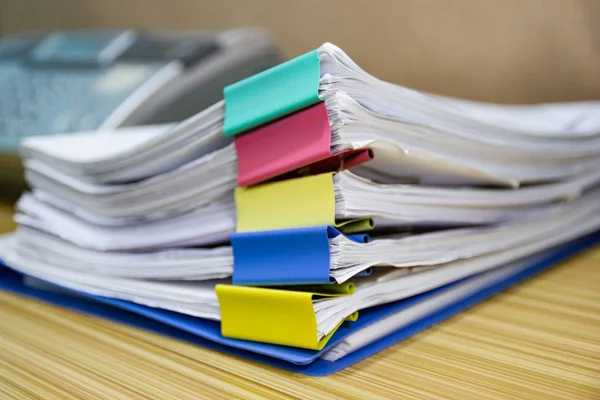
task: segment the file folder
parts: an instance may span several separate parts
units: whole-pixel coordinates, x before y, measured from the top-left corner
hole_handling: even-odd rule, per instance
[[[425,269],[405,278],[403,270],[383,271],[372,278],[332,285],[331,277],[331,250],[327,243],[332,238],[365,241],[369,236],[354,234],[373,228],[372,216],[384,218],[374,199],[379,195],[374,188],[367,197],[359,186],[354,206],[333,183],[350,182],[350,172],[335,172],[377,158],[359,170],[374,182],[414,182],[444,185],[502,185],[516,188],[520,183],[558,182],[584,172],[597,163],[595,149],[600,143],[584,124],[559,126],[559,130],[538,131],[539,124],[524,120],[515,129],[506,114],[521,116],[499,107],[488,116],[491,121],[498,117],[506,126],[466,117],[464,111],[477,112],[483,105],[431,96],[377,80],[355,66],[340,49],[328,45],[224,89],[225,100],[197,117],[206,122],[197,126],[211,142],[205,144],[194,128],[160,138],[161,147],[148,142],[142,149],[142,164],[133,163],[125,175],[120,159],[89,169],[77,163],[68,166],[76,176],[91,178],[94,184],[127,181],[189,167],[189,161],[202,154],[208,161],[213,147],[222,149],[220,160],[226,179],[218,183],[224,198],[201,198],[206,214],[182,198],[179,204],[224,224],[219,232],[227,236],[234,228],[231,194],[235,180],[234,170],[237,157],[239,187],[235,192],[238,231],[233,237],[234,285],[206,282],[199,284],[135,282],[115,279],[99,289],[93,286],[102,274],[81,275],[78,279],[48,251],[45,259],[7,258],[15,269],[64,286],[63,292],[75,293],[74,302],[83,297],[142,316],[210,341],[231,351],[266,362],[287,364],[287,368],[315,374],[342,368],[347,364],[442,319],[507,286],[533,274],[590,244],[583,239],[542,252],[550,247],[596,230],[600,222],[595,209],[581,208],[588,214],[572,213],[577,217],[552,231],[520,238],[507,250],[496,249],[478,257],[469,252],[460,262],[426,260]],[[352,335],[386,318],[443,295],[496,271],[511,271],[478,290],[443,304],[387,335],[374,334],[371,344],[321,368],[324,354]],[[69,239],[85,247],[98,247],[98,242],[107,241],[104,250],[123,250],[121,240],[115,240],[117,222],[137,232],[146,230],[119,218],[99,218],[108,227],[92,240],[59,222],[71,220],[73,228],[80,227],[78,217],[58,215],[52,207],[70,209],[72,203],[46,196],[47,208],[43,199],[30,201],[29,213],[17,217],[18,222],[60,236],[69,233]],[[209,233],[197,231],[204,226],[177,208],[162,209],[146,204],[158,221],[176,209],[177,215],[164,220],[186,229],[184,236],[164,241],[165,230],[152,229],[146,242],[134,243],[130,251],[170,245],[177,247],[206,244]],[[418,203],[412,208],[401,208],[403,213],[419,217],[408,226],[447,226],[431,220],[431,208],[419,209]],[[66,289],[66,285],[84,291],[130,299],[156,308]],[[475,225],[506,222],[500,218],[490,221],[475,213]],[[381,264],[355,263],[352,274],[370,265],[397,265],[382,260]],[[137,297],[126,291],[138,283],[146,285]],[[449,206],[439,214],[457,214],[461,208]],[[572,142],[570,129],[576,127],[582,138]],[[584,198],[596,207],[598,191]],[[171,207],[171,199],[158,197],[157,204]],[[387,225],[396,228],[403,227],[401,216]],[[529,218],[533,207],[516,210]],[[213,212],[217,203],[223,206],[221,218]],[[166,288],[171,296],[150,296]],[[166,310],[213,318],[216,322]],[[41,214],[54,217],[45,227]],[[17,275],[8,287],[19,288]],[[449,250],[440,244],[438,250],[446,255]],[[128,206],[120,217],[130,218]],[[235,145],[223,147],[233,136]],[[347,205],[354,213],[340,213]],[[188,144],[178,142],[184,133]],[[96,221],[93,212],[84,218]],[[211,312],[199,314],[203,306]],[[503,209],[504,203],[489,208]]]
[[[271,69],[231,85],[224,90],[225,104],[224,135],[235,138],[240,164],[238,185],[247,186],[266,181],[291,171],[299,173],[325,157],[343,159],[343,151],[375,155],[375,160],[367,166],[385,174],[393,173],[395,178],[415,178],[425,183],[490,184],[516,188],[523,184],[564,178],[598,166],[588,158],[597,151],[598,141],[593,137],[598,130],[597,103],[589,102],[587,110],[574,114],[573,109],[559,105],[527,106],[519,113],[511,107],[495,106],[442,97],[409,89],[382,81],[364,71],[338,47],[326,42],[319,48]],[[369,120],[374,128],[345,141],[341,139],[328,149],[327,143],[333,144],[332,132],[340,133],[347,126],[356,125]],[[568,165],[556,160],[554,154],[572,157]],[[537,139],[552,137],[560,140],[547,141],[541,146]],[[392,135],[381,134],[385,130],[395,130],[400,141]],[[389,170],[387,164],[396,164],[397,169]],[[338,162],[337,169],[347,166]]]
[[[457,282],[404,300],[361,311],[361,318],[354,322],[344,322],[321,350],[312,350],[226,338],[220,333],[220,324],[216,322],[143,306],[128,302],[64,290],[59,292],[36,289],[25,285],[21,274],[4,267],[0,268],[0,289],[34,298],[85,313],[127,324],[244,358],[296,372],[314,376],[321,376],[331,374],[356,363],[394,344],[426,329],[512,286],[529,278],[574,255],[600,243],[600,231],[544,252],[541,257],[537,257],[522,271],[492,284],[475,293],[462,298],[395,331],[336,361],[328,361],[320,358],[324,353],[348,336],[384,318],[443,292],[465,281]]]

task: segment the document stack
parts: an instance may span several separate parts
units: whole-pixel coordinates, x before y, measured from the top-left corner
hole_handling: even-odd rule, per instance
[[[223,89],[225,99],[178,125],[126,128],[104,134],[96,132],[29,138],[22,145],[26,176],[32,188],[17,204],[18,232],[4,240],[1,256],[9,268],[1,269],[0,287],[83,311],[123,321],[130,311],[148,318],[143,328],[164,331],[164,327],[193,334],[202,345],[306,374],[325,375],[347,367],[567,258],[600,241],[600,102],[524,105],[494,105],[433,95],[380,81],[358,67],[340,48],[328,43],[311,52]]]

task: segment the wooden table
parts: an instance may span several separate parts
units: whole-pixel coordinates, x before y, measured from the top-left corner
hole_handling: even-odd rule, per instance
[[[335,375],[319,378],[308,377],[279,370],[129,327],[75,313],[39,302],[0,292],[0,398],[104,398],[182,399],[209,398],[297,398],[318,399],[345,398],[368,399],[384,398],[489,399],[600,399],[600,246],[537,277]],[[10,205],[0,204],[0,232],[12,229]]]

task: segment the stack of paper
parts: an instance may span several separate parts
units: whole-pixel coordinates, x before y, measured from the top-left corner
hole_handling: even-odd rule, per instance
[[[357,361],[488,296],[534,274],[597,240],[600,223],[600,102],[515,106],[502,106],[441,97],[382,82],[364,72],[338,48],[328,43],[316,50],[224,89],[225,100],[177,125],[126,129],[111,134],[91,133],[27,139],[23,144],[24,165],[33,192],[24,195],[17,206],[18,231],[4,242],[1,254],[7,265],[27,277],[26,282],[6,270],[3,287],[86,310],[86,301],[71,292],[140,314],[206,338],[229,351],[290,368],[316,374],[332,372]]]

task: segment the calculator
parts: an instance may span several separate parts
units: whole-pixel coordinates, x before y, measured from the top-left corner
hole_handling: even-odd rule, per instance
[[[6,37],[0,40],[0,178],[10,172],[22,173],[15,165],[20,140],[26,137],[59,133],[110,129],[122,126],[165,123],[183,120],[221,99],[223,87],[278,64],[282,59],[268,32],[261,29],[249,28],[213,33],[200,32],[160,33],[132,30],[60,31],[47,34],[29,33]]]

